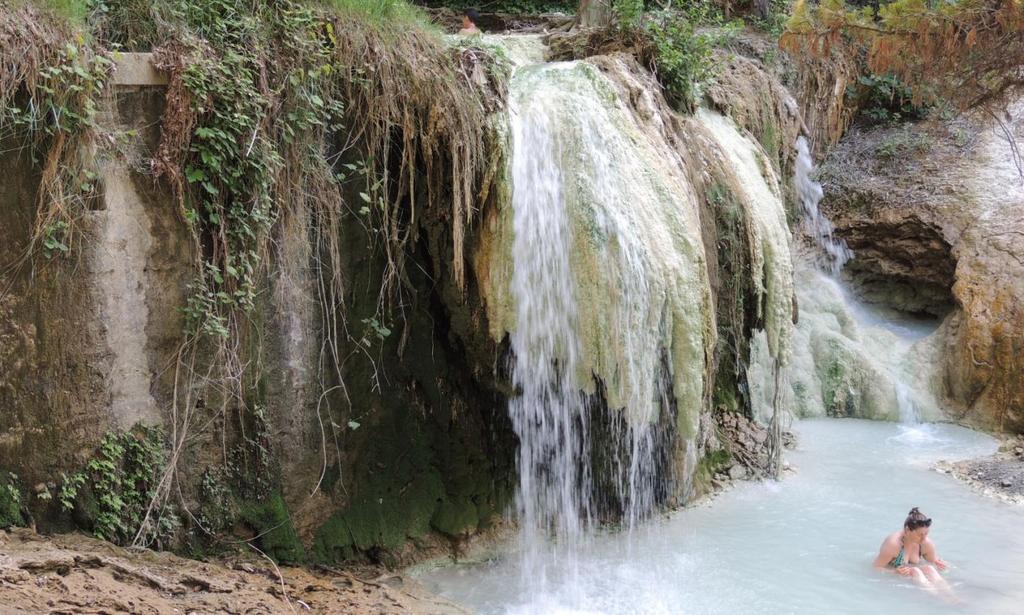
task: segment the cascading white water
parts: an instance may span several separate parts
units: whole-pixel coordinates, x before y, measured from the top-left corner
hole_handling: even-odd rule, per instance
[[[751,254],[750,276],[756,293],[756,316],[764,322],[764,331],[772,359],[778,358],[785,364],[788,360],[790,340],[792,331],[793,269],[789,240],[789,230],[779,182],[771,164],[757,144],[741,131],[732,120],[716,112],[702,108],[697,111],[697,119],[712,137],[715,147],[727,161],[727,167],[735,177],[731,183],[743,210]]]
[[[520,395],[509,405],[520,441],[520,505],[525,555],[432,572],[420,577],[435,590],[486,613],[820,612],[821,608],[934,612],[936,605],[895,578],[877,579],[868,570],[879,537],[911,506],[920,505],[951,521],[961,515],[980,515],[981,523],[1012,527],[1004,511],[925,468],[923,459],[992,450],[994,443],[980,434],[949,426],[936,426],[933,438],[909,437],[905,426],[858,421],[797,423],[802,449],[790,457],[802,470],[782,483],[742,484],[709,507],[692,509],[634,532],[585,532],[600,512],[588,490],[615,492],[628,526],[651,507],[659,446],[657,425],[670,405],[677,404],[683,466],[692,468],[706,357],[714,324],[700,227],[688,174],[727,188],[743,220],[759,314],[766,325],[752,343],[751,371],[764,374],[791,347],[789,398],[802,415],[855,407],[876,418],[893,418],[899,408],[928,420],[934,416],[920,366],[935,362],[926,334],[857,303],[834,275],[850,255],[818,208],[821,197],[805,142],[800,145],[796,183],[827,274],[809,267],[795,273],[801,323],[794,333],[790,324],[794,278],[779,184],[761,148],[730,119],[704,109],[679,132],[693,155],[684,163],[665,143],[665,119],[625,105],[643,103],[643,84],[626,83],[606,57],[601,66],[617,77],[615,83],[587,62],[536,65],[537,51],[519,40],[512,54],[520,65],[510,84],[512,152],[510,205],[489,220],[476,263],[494,339],[509,337],[515,356],[511,371]],[[963,561],[964,596],[990,613],[1019,601],[1019,557],[992,567],[993,535],[957,531],[937,536]],[[753,398],[773,389],[755,373],[748,377]],[[610,478],[591,471],[600,453],[610,455]],[[1000,596],[985,590],[989,578],[1008,590]],[[985,567],[969,566],[974,557],[985,558]],[[603,429],[622,436],[606,441]]]
[[[656,102],[632,95],[647,90],[621,61],[605,63],[604,71],[587,62],[536,63],[538,39],[518,37],[505,43],[516,67],[509,85],[511,139],[510,204],[491,225],[485,254],[485,298],[493,338],[501,340],[508,331],[513,356],[512,377],[520,393],[509,406],[520,445],[518,503],[527,557],[532,557],[551,534],[564,546],[579,541],[596,515],[610,514],[632,529],[663,500],[686,498],[696,465],[698,420],[705,401],[705,382],[715,335],[715,320],[697,192],[689,178],[705,171],[691,170],[667,137],[671,119],[660,115]],[[773,356],[784,356],[792,330],[792,264],[780,184],[762,149],[727,117],[705,110],[682,134],[703,157],[716,159],[710,179],[733,194],[751,255],[757,317],[764,320]]]
[[[573,275],[570,265],[571,230],[564,202],[562,173],[557,161],[565,144],[557,139],[555,101],[548,98],[527,99],[514,95],[510,101],[512,132],[512,198],[513,224],[511,292],[515,299],[517,325],[510,338],[513,355],[512,380],[521,393],[510,400],[509,411],[518,440],[519,487],[517,501],[527,557],[536,557],[547,534],[559,535],[572,553],[589,519],[589,467],[579,462],[589,450],[587,408],[576,379],[579,349]]]
[[[597,514],[618,517],[627,528],[636,526],[662,500],[685,493],[696,462],[696,437],[714,321],[697,200],[673,150],[651,138],[624,105],[615,85],[595,67],[583,62],[530,64],[537,40],[517,39],[513,47],[517,65],[509,85],[511,149],[511,200],[495,224],[485,295],[493,336],[499,340],[508,332],[512,352],[511,375],[519,394],[510,401],[509,410],[518,439],[518,513],[522,528],[524,569],[543,584],[547,564],[571,559]],[[553,536],[558,553],[549,553]]]
[[[896,398],[898,406],[900,422],[907,425],[915,425],[920,423],[920,417],[918,409],[914,401],[912,392],[906,384],[900,381],[895,382]]]
[[[824,196],[822,186],[812,179],[814,165],[806,138],[800,135],[796,142],[797,155],[794,167],[794,181],[804,214],[803,223],[807,232],[820,249],[817,262],[818,266],[835,277],[854,255],[843,239],[835,237],[833,223],[820,210],[819,205]]]
[[[658,422],[677,404],[682,467],[692,467],[705,364],[714,324],[700,226],[688,177],[702,175],[707,184],[726,187],[744,224],[757,312],[766,326],[752,341],[749,380],[755,409],[771,390],[770,369],[791,348],[789,398],[799,414],[851,413],[876,418],[928,420],[936,416],[925,366],[936,362],[927,332],[858,303],[836,276],[851,253],[818,208],[822,194],[805,141],[798,142],[796,183],[822,271],[809,267],[793,272],[779,183],[760,146],[730,119],[703,109],[676,135],[693,156],[678,156],[665,144],[668,123],[646,99],[645,85],[616,72],[622,66],[607,58],[598,62],[616,81],[585,62],[538,64],[535,39],[518,39],[509,54],[519,65],[510,85],[512,149],[510,206],[488,219],[476,263],[494,339],[509,337],[514,355],[513,378],[521,394],[509,405],[520,441],[520,511],[526,556],[442,569],[420,577],[435,590],[486,613],[820,612],[823,604],[838,612],[891,609],[934,613],[937,605],[895,577],[877,578],[868,571],[878,539],[910,506],[919,505],[951,522],[961,516],[977,516],[976,528],[937,535],[965,565],[952,573],[966,585],[962,595],[987,613],[1020,603],[1019,549],[1012,544],[1002,567],[988,555],[1004,547],[1014,521],[1006,511],[926,469],[929,459],[992,451],[995,443],[982,435],[950,426],[936,426],[926,438],[906,426],[862,421],[813,421],[796,423],[802,450],[790,453],[800,472],[780,483],[742,484],[709,507],[691,509],[635,532],[585,532],[600,512],[589,490],[615,492],[630,528],[649,509],[657,482]],[[793,277],[801,310],[799,328],[791,328]],[[609,476],[590,471],[602,452]],[[981,526],[1001,527],[996,533],[977,531]]]
[[[800,199],[804,216],[802,223],[818,249],[808,257],[816,271],[804,265],[796,274],[797,297],[800,307],[800,320],[796,333],[794,365],[790,372],[792,406],[797,414],[814,416],[830,413],[901,421],[908,428],[918,425],[925,414],[930,420],[942,416],[934,395],[930,366],[936,351],[928,334],[935,329],[907,323],[901,315],[862,304],[838,277],[840,271],[853,254],[844,241],[835,236],[834,225],[819,209],[824,190],[812,178],[814,167],[806,140],[801,136],[796,143],[797,156],[794,175],[794,184]],[[765,388],[767,358],[757,356],[760,350],[754,340],[750,373],[754,391]]]

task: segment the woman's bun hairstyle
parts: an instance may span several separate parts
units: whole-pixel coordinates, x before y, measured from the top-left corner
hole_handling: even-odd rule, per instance
[[[922,527],[930,527],[932,520],[922,513],[920,512],[919,508],[914,507],[909,512],[904,525],[906,529],[915,530]]]

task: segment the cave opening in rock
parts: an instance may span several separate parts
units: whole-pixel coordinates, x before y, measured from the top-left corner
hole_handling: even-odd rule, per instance
[[[916,319],[940,322],[955,306],[952,288],[955,278],[956,261],[951,246],[938,228],[914,216],[909,216],[894,220],[856,220],[840,226],[838,231],[856,255],[844,269],[843,276],[850,286],[863,301],[901,312]]]

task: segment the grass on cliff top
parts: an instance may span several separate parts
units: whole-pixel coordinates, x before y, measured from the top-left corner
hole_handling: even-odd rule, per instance
[[[411,23],[422,25],[429,23],[427,16],[421,9],[408,3],[404,0],[319,0],[319,4],[332,8],[342,15],[357,17],[373,25],[407,25]]]
[[[29,5],[51,13],[76,25],[84,25],[92,9],[87,0],[0,0],[0,8],[8,7],[17,8]]]
[[[301,4],[307,3],[321,6],[344,17],[358,20],[364,26],[368,25],[382,30],[399,32],[410,27],[440,32],[430,21],[426,13],[419,7],[411,4],[405,0],[297,0]],[[0,9],[6,6],[14,8],[26,5],[31,5],[60,17],[75,25],[85,25],[95,13],[115,14],[119,13],[131,13],[137,19],[147,11],[124,11],[124,1],[108,3],[85,0],[0,0]],[[151,3],[145,2],[134,2],[144,8],[166,4],[201,3],[205,0],[156,0]],[[120,24],[126,26],[131,24]]]

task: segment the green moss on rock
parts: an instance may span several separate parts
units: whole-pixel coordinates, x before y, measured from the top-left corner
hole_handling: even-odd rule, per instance
[[[467,498],[458,498],[451,500],[445,500],[436,510],[431,521],[431,527],[450,537],[456,537],[476,531],[480,521],[476,504]]]
[[[257,531],[259,548],[277,562],[292,563],[302,563],[306,561],[306,552],[292,522],[283,499],[279,493],[274,493],[265,502],[246,505],[242,509],[242,518]]]
[[[314,539],[315,558],[323,562],[335,562],[350,559],[360,551],[367,551],[376,548],[397,549],[410,537],[419,537],[430,531],[431,518],[444,496],[443,486],[439,475],[435,472],[427,472],[412,480],[408,485],[399,487],[393,484],[377,484],[365,494],[355,499],[349,507],[334,514],[319,528]]]
[[[695,486],[698,493],[707,493],[711,491],[711,480],[715,473],[731,461],[731,455],[724,448],[707,453],[699,462],[694,477]]]

